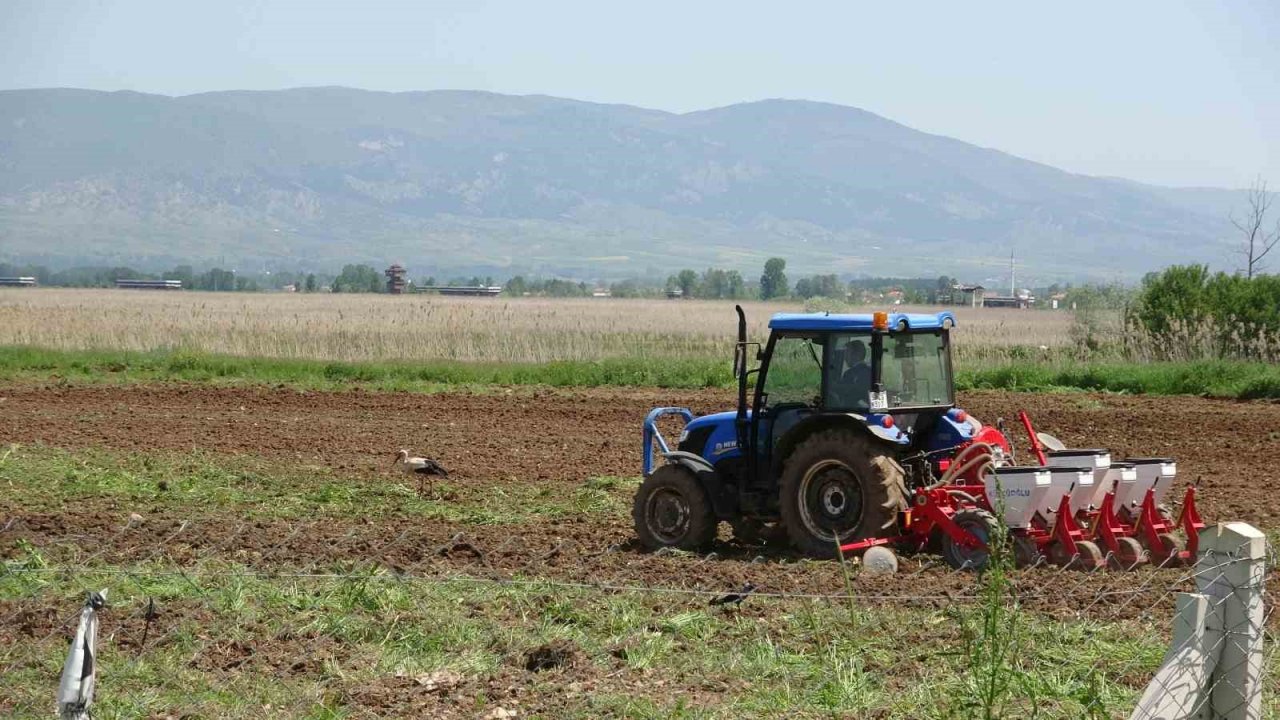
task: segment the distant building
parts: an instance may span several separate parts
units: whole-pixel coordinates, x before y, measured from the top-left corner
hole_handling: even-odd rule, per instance
[[[1035,298],[1028,290],[1020,290],[1016,295],[1010,296],[984,296],[982,307],[1006,307],[1022,309],[1028,309],[1035,303]]]
[[[35,277],[23,276],[18,277],[0,277],[0,286],[17,287],[34,287],[38,284]]]
[[[984,305],[985,289],[983,285],[974,285],[956,284],[952,288],[951,304],[962,305],[966,305],[970,307],[981,307]]]
[[[611,290],[604,288],[597,288],[592,290],[592,297],[597,298],[607,298],[611,297]]]
[[[668,299],[679,299],[683,298],[683,291],[680,289],[668,289],[665,294]]]
[[[495,297],[499,295],[503,290],[503,286],[426,286],[413,288],[415,292],[436,292],[442,295],[459,296],[472,296]]]
[[[119,289],[167,290],[182,290],[182,280],[150,280],[128,279],[118,279],[115,286]]]
[[[398,264],[394,264],[383,272],[387,278],[387,292],[391,294],[402,294],[407,286],[407,272],[405,268]]]

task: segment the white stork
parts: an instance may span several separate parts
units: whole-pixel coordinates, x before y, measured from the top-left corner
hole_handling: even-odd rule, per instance
[[[422,486],[424,479],[438,476],[448,479],[449,475],[446,469],[430,458],[410,456],[409,451],[403,449],[398,452],[394,465],[404,472],[417,475],[419,480],[418,493],[422,495]]]

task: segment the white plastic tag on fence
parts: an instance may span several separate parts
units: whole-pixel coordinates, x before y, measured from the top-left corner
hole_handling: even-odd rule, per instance
[[[97,612],[105,606],[107,590],[90,593],[83,608],[75,635],[63,670],[57,698],[59,715],[62,720],[87,720],[92,703],[97,671],[96,656],[96,637],[98,621]]]

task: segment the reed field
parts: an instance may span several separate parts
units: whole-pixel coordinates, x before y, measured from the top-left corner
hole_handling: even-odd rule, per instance
[[[539,363],[627,358],[728,360],[737,328],[732,301],[508,298],[457,298],[422,295],[265,294],[53,289],[0,289],[0,345],[18,345],[67,350],[182,351],[246,357],[340,361],[447,361],[509,363]],[[954,336],[958,362],[994,362],[1005,358],[1060,354],[1072,346],[1073,315],[1067,312],[959,308]],[[775,312],[804,311],[800,303],[744,303],[752,340],[766,338],[768,318]],[[942,308],[909,308],[909,312],[935,312]]]
[[[333,388],[358,384],[375,389],[429,391],[464,385],[475,387],[502,385],[728,387],[733,381],[729,365],[737,325],[732,302],[604,299],[474,298],[381,295],[182,293],[41,289],[0,289],[0,380],[112,383],[161,381],[286,384],[299,387]],[[1125,330],[1117,311],[1080,312],[958,308],[954,334],[957,387],[1036,391],[1067,389],[1156,394],[1191,394],[1239,398],[1280,398],[1280,364],[1215,358],[1200,344],[1185,342],[1186,358],[1153,362],[1152,339]],[[766,339],[768,318],[775,312],[806,310],[800,303],[745,303],[751,340]],[[908,309],[934,313],[933,307]]]

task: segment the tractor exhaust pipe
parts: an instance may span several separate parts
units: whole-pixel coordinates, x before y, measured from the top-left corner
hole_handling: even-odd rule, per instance
[[[746,422],[747,382],[747,329],[745,315],[741,305],[734,305],[738,318],[738,338],[734,360],[734,371],[737,377],[738,385],[738,395],[737,422],[739,430],[739,442],[742,443]]]

